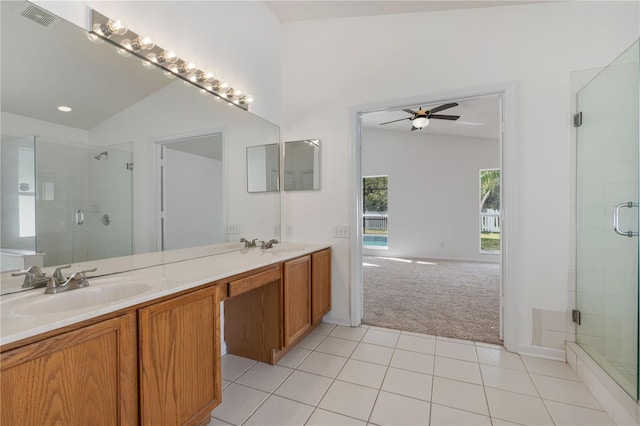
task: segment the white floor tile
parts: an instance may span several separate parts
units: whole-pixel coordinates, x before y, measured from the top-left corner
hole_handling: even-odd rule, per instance
[[[429,417],[430,405],[428,402],[414,399],[382,391],[378,396],[369,421],[380,426],[391,425],[425,425],[429,424]]]
[[[458,426],[462,425],[469,426],[491,426],[491,421],[490,417],[448,407],[436,404],[431,404],[431,411],[430,426]]]
[[[543,399],[566,403],[597,410],[604,410],[593,395],[583,383],[569,380],[535,374],[531,374],[534,382],[540,394]]]
[[[222,398],[222,402],[218,407],[213,410],[212,415],[216,418],[235,425],[241,425],[269,396],[270,394],[233,383],[226,388],[223,392]]]
[[[532,373],[567,379],[570,380],[579,381],[579,379],[571,369],[567,363],[563,362],[528,356],[521,356],[522,359],[528,371]]]
[[[222,379],[221,382],[222,389],[223,389],[232,383],[232,382]]]
[[[458,359],[435,356],[434,376],[442,377],[480,385],[483,384],[478,363],[473,362],[463,361]]]
[[[411,351],[424,353],[431,354],[435,354],[436,339],[424,338],[415,336],[405,335],[401,335],[395,348]]]
[[[519,424],[500,419],[493,417],[491,419],[493,426],[520,426]]]
[[[335,380],[317,407],[362,420],[368,420],[375,402],[378,392],[377,390],[370,388],[340,381]]]
[[[314,407],[274,395],[271,395],[243,425],[268,426],[283,426],[287,425],[296,426],[302,426],[310,416]]]
[[[475,349],[475,345],[471,345],[465,344],[442,340],[438,339],[436,343],[436,355],[468,361],[477,362],[476,352]]]
[[[356,341],[360,341],[366,332],[368,328],[367,326],[354,327],[336,326],[333,331],[328,335],[335,337]]]
[[[472,412],[483,415],[489,415],[483,386],[437,377],[433,377],[432,402],[450,407]]]
[[[405,331],[403,331],[402,330],[401,335],[405,335],[418,337],[425,338],[436,339],[436,336],[428,334]]]
[[[608,416],[606,412],[584,408],[552,401],[544,401],[553,419],[557,425],[589,425],[598,426],[615,425],[615,422]]]
[[[414,352],[396,349],[391,361],[390,366],[422,373],[429,374],[433,374],[434,359],[434,355],[425,354]]]
[[[385,331],[381,331],[377,329],[369,329],[362,338],[361,342],[368,343],[382,346],[391,347],[395,347],[400,335],[397,333],[390,333]]]
[[[553,422],[540,398],[489,388],[485,389],[490,411],[492,418],[496,418],[524,425],[553,425]]]
[[[497,367],[489,365],[480,365],[484,386],[528,395],[538,397],[538,393],[529,375],[526,371],[521,371]]]
[[[210,422],[206,425],[209,426],[229,426],[232,424],[223,421],[219,419],[212,417]]]
[[[476,347],[476,349],[478,360],[481,364],[487,364],[505,368],[515,369],[522,371],[526,371],[524,364],[518,354],[513,353],[498,349],[485,347]]]
[[[326,354],[319,352],[313,352],[298,366],[298,370],[300,370],[332,378],[335,378],[348,359],[347,358],[335,356],[335,355]]]
[[[315,351],[326,353],[339,356],[348,358],[351,355],[358,343],[355,341],[332,337],[328,336],[316,347]]]
[[[318,404],[333,381],[332,379],[300,371],[295,371],[276,389],[275,394],[281,396],[314,406]]]
[[[384,365],[389,365],[394,352],[393,348],[386,347],[360,342],[357,346],[350,358]]]
[[[504,346],[500,345],[482,342],[475,342],[476,347],[483,347],[495,349],[500,350],[505,350]]]
[[[313,333],[325,335],[329,335],[333,330],[336,326],[335,324],[324,323],[320,323],[313,331]]]
[[[306,423],[307,426],[366,426],[366,422],[317,408],[316,408],[312,415]]]
[[[326,336],[321,334],[311,333],[296,345],[296,348],[304,349],[309,350],[313,350],[324,340]]]
[[[236,380],[237,383],[260,390],[271,393],[289,376],[293,370],[276,365],[274,366],[263,363],[258,363],[255,365]]]
[[[381,389],[385,391],[427,401],[431,400],[431,393],[433,376],[429,375],[390,367],[384,379]]]
[[[221,359],[221,377],[226,380],[230,381],[234,381],[241,375],[250,368],[258,362],[241,357],[236,356],[231,354],[225,354]]]
[[[311,352],[311,350],[304,349],[296,347],[294,347],[282,358],[280,360],[277,364],[278,365],[290,368],[296,368]]]
[[[346,363],[338,375],[336,379],[352,383],[377,389],[381,387],[384,378],[387,370],[386,366],[350,359]]]
[[[388,328],[376,326],[369,325],[369,330],[377,330],[392,333],[397,334],[401,334],[401,330],[399,330]]]
[[[474,345],[475,347],[475,342],[468,340],[452,338],[440,336],[437,336],[437,340],[440,341],[445,341],[454,343],[470,345]]]

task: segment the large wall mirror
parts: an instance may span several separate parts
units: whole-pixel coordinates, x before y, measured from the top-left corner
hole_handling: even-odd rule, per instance
[[[27,252],[42,252],[44,267],[77,262],[90,267],[92,261],[162,250],[161,202],[164,189],[160,186],[163,161],[170,161],[177,173],[164,177],[179,176],[183,180],[172,182],[177,194],[191,197],[178,202],[190,203],[190,209],[173,214],[165,213],[163,220],[184,225],[190,215],[199,215],[205,199],[217,208],[210,241],[177,241],[175,248],[215,243],[228,243],[222,250],[233,250],[242,236],[264,239],[277,237],[280,227],[280,194],[275,191],[256,198],[247,193],[246,152],[248,146],[279,144],[279,128],[270,122],[200,91],[178,79],[168,79],[160,69],[143,67],[142,61],[134,56],[122,57],[110,43],[97,44],[88,40],[87,31],[59,18],[45,26],[21,15],[31,4],[11,1],[0,2],[2,50],[1,65],[1,107],[2,213],[0,234],[2,253],[15,257]],[[125,261],[111,262],[95,274],[107,274],[164,262],[176,257],[151,255],[134,265]],[[3,260],[2,289],[20,287],[21,278],[11,278],[9,271],[20,267]],[[196,161],[215,165],[216,173],[188,175]],[[213,153],[205,147],[211,141],[222,147]],[[200,149],[193,145],[170,142],[199,140]],[[62,106],[71,107],[69,113],[58,110]]]
[[[317,139],[309,139],[305,140],[284,142],[284,191],[310,190],[316,190],[320,189],[320,141]]]

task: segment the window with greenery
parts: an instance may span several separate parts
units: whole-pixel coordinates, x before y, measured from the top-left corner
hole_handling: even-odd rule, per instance
[[[480,250],[488,252],[500,252],[500,247],[500,169],[485,169],[480,171]]]
[[[388,234],[387,230],[388,218],[388,176],[372,176],[363,178],[363,245],[369,247],[386,248],[388,245],[387,240]]]

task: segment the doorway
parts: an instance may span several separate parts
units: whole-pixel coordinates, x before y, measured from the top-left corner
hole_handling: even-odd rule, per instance
[[[162,143],[160,151],[160,244],[162,250],[169,250],[220,243],[225,242],[223,176],[223,147],[222,134],[217,133],[186,139],[174,140]]]
[[[448,98],[443,101],[406,104],[389,108],[381,108],[360,114],[360,182],[364,191],[367,176],[386,176],[388,181],[388,209],[382,217],[372,218],[372,212],[362,210],[367,203],[364,192],[360,191],[359,231],[357,243],[360,259],[362,321],[372,325],[491,343],[502,343],[503,260],[500,209],[502,169],[502,94],[494,93],[481,96]],[[425,128],[416,128],[410,112],[435,109],[449,103],[444,120],[431,119]],[[385,246],[371,246],[370,230],[365,228],[374,219],[376,224],[385,223]]]

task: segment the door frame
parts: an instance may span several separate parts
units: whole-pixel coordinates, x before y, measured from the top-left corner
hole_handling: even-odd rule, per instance
[[[362,244],[362,210],[361,153],[362,145],[361,114],[403,107],[412,104],[444,103],[450,101],[498,94],[501,98],[502,111],[500,152],[501,186],[501,269],[502,275],[500,296],[501,316],[501,334],[506,349],[518,352],[520,330],[519,311],[520,286],[512,266],[519,214],[518,177],[519,148],[517,143],[518,127],[518,107],[517,82],[509,81],[491,85],[453,90],[356,106],[351,108],[352,138],[350,154],[351,173],[350,198],[350,223],[352,231],[350,235],[351,270],[350,285],[350,326],[359,326],[363,317]]]
[[[163,190],[164,168],[163,150],[167,144],[177,142],[193,139],[197,139],[215,135],[221,135],[222,143],[222,197],[224,205],[223,213],[224,229],[227,230],[228,218],[228,190],[226,185],[228,178],[227,137],[225,128],[214,128],[212,129],[167,136],[152,140],[151,148],[155,154],[149,157],[153,159],[154,164],[150,164],[150,171],[153,176],[151,180],[154,186],[153,192],[155,200],[149,204],[153,206],[153,212],[151,216],[155,219],[155,240],[156,251],[163,251],[163,201],[164,197]]]

